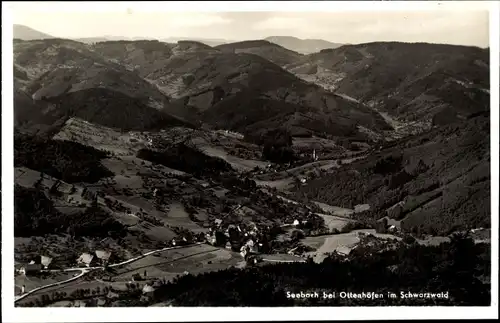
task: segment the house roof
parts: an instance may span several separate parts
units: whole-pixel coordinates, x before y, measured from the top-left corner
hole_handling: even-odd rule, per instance
[[[53,258],[45,256],[41,256],[41,264],[45,266],[47,266],[51,263]]]
[[[84,253],[78,258],[78,262],[82,262],[86,264],[90,264],[94,256],[90,254],[86,253]]]
[[[145,293],[150,293],[155,291],[155,288],[150,285],[146,284],[143,288],[142,292]]]
[[[104,260],[108,260],[110,258],[111,254],[111,252],[102,250],[96,250],[95,255],[96,253],[97,258]]]

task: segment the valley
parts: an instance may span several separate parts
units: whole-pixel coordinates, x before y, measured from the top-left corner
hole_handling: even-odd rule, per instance
[[[489,285],[488,256],[490,244],[490,206],[489,94],[483,89],[489,88],[487,52],[479,48],[431,44],[382,42],[324,48],[310,54],[283,47],[291,39],[271,39],[209,45],[196,41],[121,40],[86,43],[63,39],[14,40],[15,88],[15,301],[19,307],[104,306],[224,306],[301,305],[283,297],[284,288],[351,288],[358,291],[365,287],[391,290],[399,283],[408,288],[445,288],[456,292],[452,304],[478,305],[487,302]],[[462,294],[464,279],[473,283],[475,289]],[[458,254],[468,258],[464,264],[454,262]],[[413,64],[408,64],[407,55],[413,55]],[[465,271],[466,279],[455,276]],[[314,46],[327,46],[317,40]]]

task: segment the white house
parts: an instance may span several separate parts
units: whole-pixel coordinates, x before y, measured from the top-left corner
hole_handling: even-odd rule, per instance
[[[102,264],[104,264],[108,262],[111,255],[111,252],[102,250],[96,250],[95,255],[96,253],[97,258],[101,260]]]
[[[256,247],[256,245],[252,239],[248,240],[246,244],[248,247],[250,252],[255,253],[257,252]]]
[[[246,246],[242,246],[240,249],[240,255],[243,257],[245,257],[247,253],[247,248]]]
[[[149,294],[154,292],[155,290],[156,289],[152,286],[147,284],[143,286],[142,293],[145,294]]]
[[[397,231],[397,229],[395,225],[391,225],[388,229],[388,232],[392,232],[390,233]]]
[[[41,256],[40,258],[40,262],[44,269],[47,269],[51,262],[52,262],[52,258],[50,257],[45,256]]]
[[[94,259],[94,255],[88,253],[84,253],[77,259],[77,263],[79,264],[83,264],[89,267]]]

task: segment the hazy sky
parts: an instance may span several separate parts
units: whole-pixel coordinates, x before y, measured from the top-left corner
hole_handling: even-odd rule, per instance
[[[209,2],[198,4],[206,7],[197,12],[168,12],[157,10],[150,6],[119,2],[100,6],[102,12],[98,12],[95,6],[81,3],[59,4],[38,2],[34,4],[24,3],[15,3],[13,16],[15,24],[22,24],[57,37],[94,37],[107,35],[131,37],[149,37],[153,38],[186,37],[212,38],[233,40],[258,39],[278,35],[293,36],[301,38],[318,38],[341,43],[358,43],[376,41],[396,41],[445,43],[485,47],[489,46],[488,21],[488,11],[470,10],[471,7],[459,10],[383,11],[368,12],[359,11],[329,12],[284,12],[272,11],[236,12],[206,11]]]

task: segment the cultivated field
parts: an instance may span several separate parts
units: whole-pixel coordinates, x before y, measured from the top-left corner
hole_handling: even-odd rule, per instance
[[[15,295],[19,295],[21,291],[21,288],[24,284],[26,293],[36,288],[47,285],[66,280],[74,276],[79,274],[79,272],[56,272],[50,273],[39,273],[36,275],[29,275],[31,274],[23,275],[15,275]]]
[[[315,263],[320,263],[328,256],[326,255],[335,251],[344,254],[348,254],[360,241],[359,233],[367,235],[370,234],[381,239],[402,239],[390,234],[384,234],[376,233],[374,229],[364,229],[362,230],[355,230],[348,233],[311,237],[307,237],[301,242],[305,245],[317,250],[307,253],[307,255],[312,256]]]

